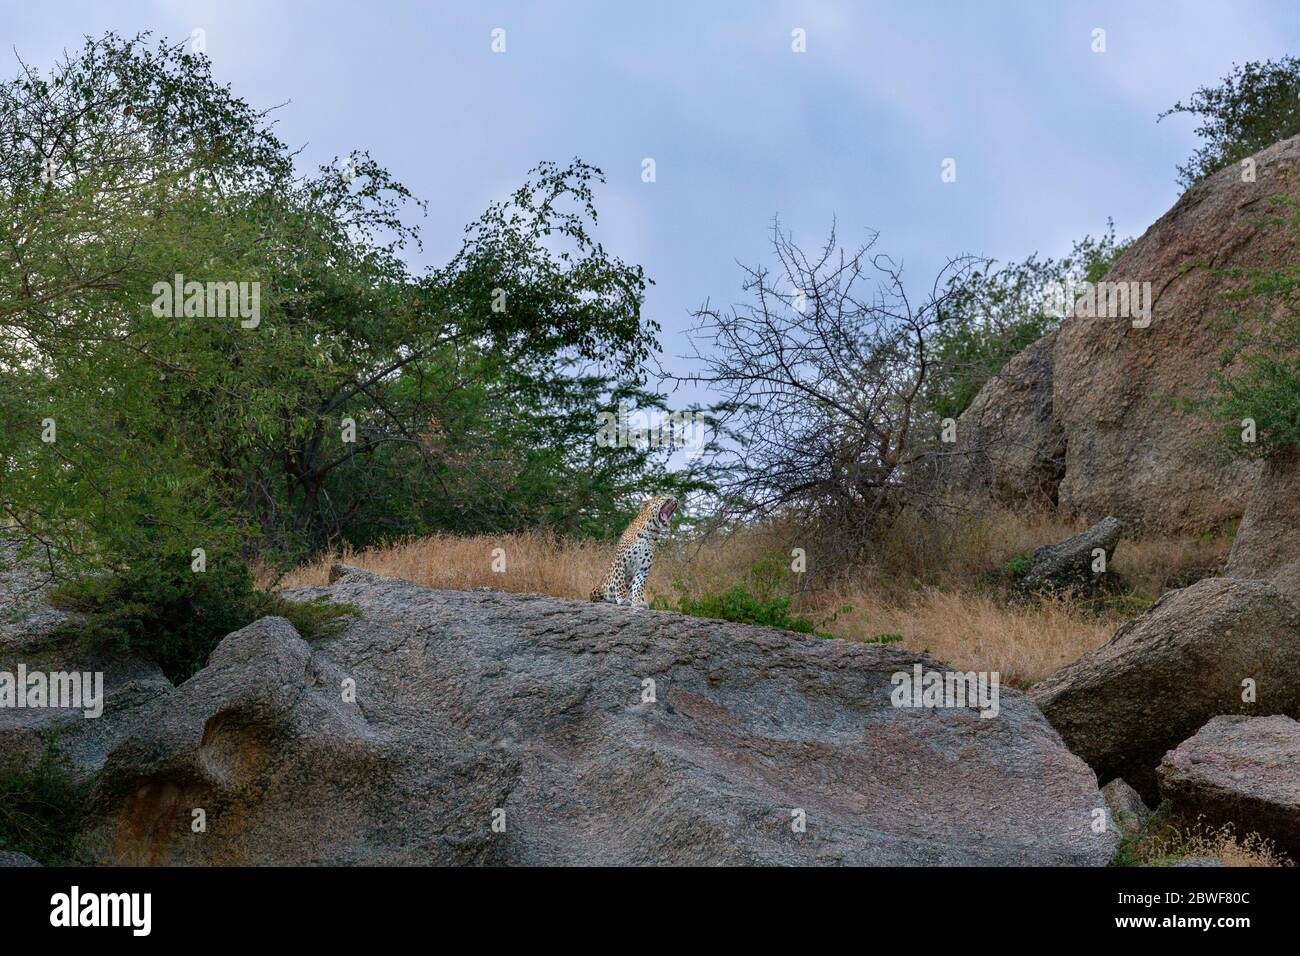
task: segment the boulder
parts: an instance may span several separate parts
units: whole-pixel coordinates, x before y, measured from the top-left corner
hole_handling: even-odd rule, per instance
[[[1121,778],[1114,778],[1102,788],[1102,794],[1111,813],[1111,818],[1122,834],[1133,836],[1145,827],[1151,817],[1152,813],[1138,793]]]
[[[1085,531],[1055,544],[1041,547],[1034,551],[1031,568],[1017,585],[1022,591],[1029,592],[1070,588],[1093,589],[1107,572],[1094,570],[1098,549],[1104,553],[1103,569],[1108,567],[1124,526],[1117,517],[1109,516]]]
[[[1259,270],[1294,261],[1294,238],[1286,230],[1260,224],[1270,214],[1269,197],[1280,194],[1300,197],[1300,136],[1267,147],[1254,156],[1255,182],[1244,182],[1235,163],[1194,186],[1118,258],[1103,282],[1150,284],[1150,323],[1132,314],[1090,318],[1087,309],[1074,308],[1056,332],[1032,346],[1023,354],[1021,385],[1001,377],[990,380],[961,421],[977,425],[991,419],[995,431],[1020,441],[999,454],[979,451],[985,432],[958,428],[958,445],[976,465],[984,461],[991,489],[1030,489],[1048,478],[1046,491],[1066,514],[1094,521],[1111,514],[1130,524],[1174,531],[1209,529],[1242,516],[1260,464],[1232,458],[1220,450],[1220,426],[1201,413],[1179,407],[1175,399],[1203,397],[1211,387],[1226,344],[1219,322],[1229,305],[1222,296],[1235,285],[1221,270],[1239,267]],[[1036,469],[1039,460],[1052,462],[1052,470]]]
[[[1070,748],[1095,770],[1102,784],[1122,775],[1152,806],[1157,800],[1156,769],[1164,753],[1192,735],[1209,719],[1220,714],[1300,713],[1300,610],[1266,581],[1210,578],[1165,595],[1142,616],[1124,624],[1109,641],[1033,687],[1030,695]],[[1254,702],[1243,701],[1247,681],[1253,682]]]
[[[1221,716],[1211,719],[1194,735],[1166,754],[1159,767],[1159,787],[1172,815],[1214,827],[1232,823],[1238,834],[1257,833],[1273,841],[1282,852],[1300,860],[1300,724],[1285,715],[1263,717]]]
[[[0,867],[40,867],[39,863],[23,853],[10,851],[0,851]]]
[[[288,592],[296,600],[330,597],[362,609],[341,631],[310,645],[282,618],[265,618],[225,638],[201,670],[111,754],[95,788],[85,842],[95,860],[120,864],[1106,864],[1119,836],[1092,830],[1102,799],[1091,771],[1069,751],[1024,694],[1002,688],[998,715],[984,719],[976,709],[894,707],[892,675],[942,664],[895,646],[852,643],[654,611],[491,591],[439,591],[342,567],[329,587]],[[207,829],[197,834],[191,824],[201,808]]]
[[[28,765],[37,759],[51,738],[68,758],[72,775],[83,778],[97,772],[111,749],[124,739],[139,720],[146,720],[153,706],[174,689],[156,665],[136,657],[93,654],[81,647],[74,628],[64,628],[74,617],[49,605],[45,595],[53,582],[49,570],[31,557],[19,558],[19,539],[0,530],[0,671],[17,678],[21,667],[27,674],[61,672],[103,675],[103,713],[88,718],[84,708],[39,707],[35,708],[0,707],[0,766]]]
[[[1019,353],[984,387],[957,421],[958,453],[953,459],[953,473],[957,482],[968,489],[984,491],[996,501],[1020,503],[1027,500],[1054,503],[1064,467],[1065,437],[1052,411],[1052,349],[1056,338],[1053,332]]]
[[[1270,575],[1269,579],[1276,588],[1294,602],[1300,602],[1300,559],[1281,566]]]
[[[1273,455],[1267,459],[1254,487],[1230,554],[1227,573],[1236,577],[1268,577],[1282,590],[1300,602],[1300,451]]]

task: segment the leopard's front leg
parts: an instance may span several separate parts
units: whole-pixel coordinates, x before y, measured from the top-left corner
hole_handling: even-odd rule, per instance
[[[648,562],[639,562],[632,572],[628,594],[628,603],[632,606],[638,608],[646,608],[648,604],[644,595],[644,590],[650,568]]]

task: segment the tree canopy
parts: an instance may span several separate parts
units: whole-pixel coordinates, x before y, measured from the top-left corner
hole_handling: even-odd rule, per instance
[[[643,387],[642,363],[657,348],[658,326],[641,314],[648,280],[641,267],[612,256],[594,237],[600,170],[580,161],[538,164],[520,187],[465,228],[458,251],[444,266],[415,274],[404,257],[420,243],[420,202],[365,151],[301,175],[270,120],[213,79],[207,59],[182,45],[110,35],[90,40],[46,74],[25,65],[0,90],[0,508],[63,570],[95,568],[191,599],[204,587],[223,595],[246,586],[251,562],[283,567],[343,540],[360,547],[387,536],[545,527],[596,534],[616,532],[644,494],[691,483],[665,468],[669,450],[596,443],[598,414],[622,399],[642,407],[664,405]]]

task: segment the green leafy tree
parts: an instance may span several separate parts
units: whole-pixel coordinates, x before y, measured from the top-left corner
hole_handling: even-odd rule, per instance
[[[27,67],[0,88],[0,394],[0,507],[62,575],[98,570],[65,598],[97,616],[112,640],[147,647],[179,675],[201,662],[210,643],[264,604],[252,591],[251,561],[282,567],[339,540],[366,542],[389,532],[464,531],[541,526],[607,532],[631,499],[672,482],[660,452],[595,446],[596,413],[622,395],[658,402],[642,388],[641,365],[656,347],[657,326],[640,314],[647,280],[641,269],[609,254],[592,236],[599,170],[581,162],[539,164],[520,188],[467,227],[459,251],[443,268],[412,275],[403,254],[421,238],[410,220],[422,207],[398,181],[362,151],[301,178],[267,118],[211,79],[208,61],[183,47],[109,35],[88,43],[44,77]]]
[[[1205,141],[1178,170],[1180,183],[1187,188],[1220,169],[1233,164],[1281,140],[1300,134],[1300,58],[1284,57],[1278,60],[1254,61],[1237,66],[1215,86],[1199,88],[1186,103],[1180,101],[1159,116],[1158,121],[1175,114],[1189,114],[1200,118],[1202,124],[1194,131]]]

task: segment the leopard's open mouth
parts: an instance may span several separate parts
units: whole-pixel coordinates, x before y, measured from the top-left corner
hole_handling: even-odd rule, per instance
[[[668,525],[677,506],[676,501],[670,500],[662,505],[659,512],[659,517],[660,521],[664,526]]]

